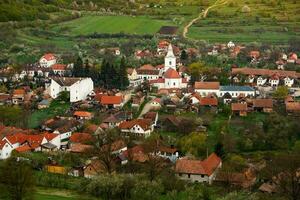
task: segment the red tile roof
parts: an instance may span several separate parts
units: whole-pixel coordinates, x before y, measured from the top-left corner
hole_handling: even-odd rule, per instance
[[[159,79],[151,80],[149,82],[150,84],[159,83],[165,83],[165,79],[163,78],[157,78]]]
[[[260,108],[273,108],[273,100],[271,99],[254,99],[253,102],[253,107]]]
[[[245,103],[232,103],[231,106],[232,111],[247,111],[247,104]]]
[[[286,102],[286,110],[289,112],[300,112],[300,102]]]
[[[104,105],[117,104],[121,104],[123,100],[122,96],[102,96],[101,99],[100,103]]]
[[[210,176],[220,164],[222,162],[220,158],[214,153],[204,160],[205,161],[197,160],[181,159],[177,160],[175,168],[175,170],[177,173],[196,174],[206,175]]]
[[[147,119],[134,119],[134,120],[122,122],[119,126],[120,129],[130,129],[136,125],[139,125],[144,131],[150,129],[151,125],[151,120]]]
[[[13,91],[13,95],[25,95],[25,93],[26,93],[24,89],[16,89]]]
[[[20,153],[25,152],[31,151],[33,149],[28,145],[24,145],[22,146],[21,146],[15,149],[16,151]]]
[[[81,133],[75,132],[77,133],[73,133],[70,138],[70,140],[69,138],[70,142],[75,143],[87,143],[92,141],[93,139],[92,135],[87,133]]]
[[[91,112],[83,111],[75,111],[73,115],[79,117],[91,117],[92,115],[92,113]]]
[[[218,104],[218,99],[214,97],[202,97],[200,100],[200,105],[203,106],[217,106]]]
[[[153,65],[147,64],[142,66],[138,69],[141,70],[156,70],[155,67],[151,66]]]
[[[51,66],[52,70],[66,70],[66,65],[62,64],[55,64]]]
[[[195,82],[194,88],[197,89],[205,89],[210,90],[210,89],[214,90],[218,90],[220,86],[220,83],[218,82]]]
[[[170,79],[176,79],[180,78],[179,73],[175,70],[171,68],[170,68],[165,72],[164,77]]]
[[[91,145],[87,145],[78,143],[76,144],[72,144],[71,147],[70,151],[73,153],[83,153],[93,148],[93,146]]]
[[[46,59],[48,61],[56,59],[55,58],[55,56],[51,53],[47,53],[49,54],[45,54],[42,58]]]
[[[232,74],[242,74],[247,75],[264,76],[270,77],[275,74],[282,78],[287,77],[298,78],[296,77],[300,78],[300,74],[299,74],[295,71],[277,70],[262,69],[250,68],[244,67],[246,68],[232,68]]]

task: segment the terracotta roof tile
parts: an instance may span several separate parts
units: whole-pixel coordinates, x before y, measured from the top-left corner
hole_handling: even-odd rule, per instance
[[[272,108],[273,106],[273,100],[271,99],[254,99],[253,102],[253,107],[258,108]]]
[[[122,96],[102,96],[101,99],[100,103],[104,105],[115,104],[121,104],[123,100]]]
[[[175,70],[171,68],[170,68],[165,72],[164,77],[167,79],[176,79],[180,78],[179,73]]]
[[[211,90],[209,89],[218,90],[220,86],[220,83],[218,82],[195,82],[194,88],[197,89],[204,89]]]
[[[232,111],[247,111],[247,104],[245,103],[232,103],[231,106]]]
[[[87,133],[83,133],[75,132],[77,133],[73,133],[70,138],[70,140],[69,138],[70,142],[75,143],[87,143],[92,141],[93,139],[92,135]]]
[[[91,117],[92,115],[92,113],[91,112],[83,111],[75,111],[73,115],[79,117]]]

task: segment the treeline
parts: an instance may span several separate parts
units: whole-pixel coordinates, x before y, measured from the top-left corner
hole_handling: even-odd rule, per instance
[[[93,79],[94,83],[96,86],[100,86],[109,89],[125,89],[128,87],[129,83],[128,76],[127,78],[126,63],[125,59],[123,56],[119,64],[112,59],[104,59],[101,66],[100,70],[97,68],[91,65],[88,60],[82,61],[83,60],[79,57],[78,57],[76,62],[72,71],[72,75],[76,77],[90,77]]]

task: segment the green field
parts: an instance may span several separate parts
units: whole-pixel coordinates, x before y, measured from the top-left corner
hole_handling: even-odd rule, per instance
[[[100,33],[108,33],[112,34],[121,32],[129,34],[153,34],[157,32],[161,26],[166,25],[173,25],[172,21],[154,19],[144,16],[133,17],[131,16],[84,16],[84,17],[56,25],[52,30],[65,29],[69,30],[69,34],[74,36],[77,35],[85,35],[95,33],[95,32]]]
[[[198,20],[190,29],[188,33],[189,38],[200,40],[206,40],[210,42],[225,42],[232,41],[248,43],[249,42],[264,42],[281,44],[287,42],[293,38],[300,38],[300,17],[299,13],[300,5],[291,0],[277,2],[273,1],[253,0],[243,0],[237,1],[227,0],[228,3],[212,9],[208,12],[208,16],[206,18]],[[242,11],[246,5],[250,9],[246,12]]]

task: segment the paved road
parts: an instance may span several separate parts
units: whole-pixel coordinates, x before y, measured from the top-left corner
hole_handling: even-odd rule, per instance
[[[202,18],[206,18],[209,11],[211,9],[215,7],[223,5],[227,3],[227,0],[218,0],[211,6],[210,6],[201,12],[199,13],[198,17],[195,18],[190,21],[184,28],[183,33],[183,37],[186,38],[187,38],[187,34],[190,27],[197,21]]]

